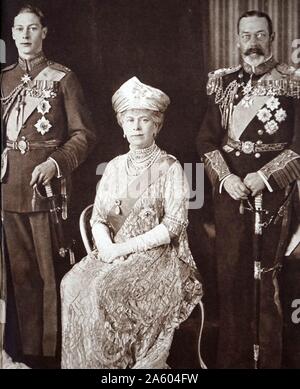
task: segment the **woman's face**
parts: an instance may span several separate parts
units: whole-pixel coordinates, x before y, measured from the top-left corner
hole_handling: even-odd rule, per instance
[[[153,120],[150,110],[136,109],[130,109],[132,110],[127,110],[124,114],[122,122],[123,131],[126,136],[129,143],[133,149],[140,149],[148,147],[152,144],[154,140],[154,136],[156,135],[158,130],[157,125]]]

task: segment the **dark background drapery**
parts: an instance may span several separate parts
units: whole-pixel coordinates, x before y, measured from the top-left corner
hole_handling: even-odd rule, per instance
[[[164,127],[159,136],[158,145],[175,155],[183,162],[197,162],[195,142],[196,135],[205,110],[205,89],[207,66],[205,58],[208,42],[207,32],[208,6],[207,1],[183,0],[50,0],[37,0],[30,3],[41,7],[47,15],[49,29],[48,36],[44,43],[44,51],[48,57],[69,67],[77,74],[81,82],[95,121],[99,142],[90,158],[74,174],[74,192],[71,210],[76,218],[83,208],[94,199],[96,182],[100,179],[96,175],[96,164],[109,160],[128,149],[111,107],[111,97],[115,90],[125,81],[135,75],[143,82],[162,89],[170,96],[171,104],[168,110]],[[11,23],[16,10],[23,2],[16,0],[2,0],[2,13],[5,17],[2,24],[1,38],[5,41],[7,64],[13,63],[17,55],[14,43],[11,38]]]
[[[157,142],[164,149],[173,154],[182,162],[199,162],[196,150],[195,140],[205,109],[205,93],[206,75],[208,71],[205,58],[208,42],[206,23],[208,19],[208,5],[207,1],[181,0],[34,0],[30,3],[41,7],[48,19],[48,35],[44,43],[44,51],[47,57],[65,65],[72,69],[79,77],[95,122],[99,142],[88,160],[73,173],[73,194],[70,206],[69,224],[66,233],[76,238],[76,256],[78,261],[84,254],[79,232],[78,221],[82,209],[94,200],[96,184],[100,177],[95,175],[97,165],[127,151],[128,145],[116,120],[111,105],[111,98],[116,89],[130,77],[136,76],[143,82],[161,89],[170,96],[171,104],[167,112],[165,123]],[[13,0],[1,0],[1,37],[6,43],[6,65],[16,62],[17,52],[11,36],[11,27],[15,13],[23,1]],[[201,210],[194,211],[196,223],[199,224]],[[197,367],[197,360],[194,354],[194,363]],[[198,263],[201,258],[196,254]],[[194,229],[191,221],[190,230]],[[191,348],[187,347],[188,355]]]
[[[49,32],[44,44],[44,51],[48,57],[69,67],[76,72],[83,86],[96,126],[99,142],[91,156],[74,174],[74,193],[72,205],[73,214],[77,216],[84,206],[93,201],[95,185],[99,178],[95,175],[97,163],[108,161],[116,155],[127,151],[127,145],[117,124],[111,105],[111,96],[118,87],[129,78],[135,75],[144,82],[162,89],[171,97],[171,104],[167,112],[165,124],[158,140],[160,146],[179,158],[181,162],[199,162],[196,151],[195,140],[206,106],[205,85],[208,71],[215,68],[235,65],[238,60],[236,45],[236,23],[239,15],[246,10],[255,8],[269,12],[273,20],[277,38],[274,43],[274,54],[291,64],[292,41],[300,37],[299,24],[300,0],[99,0],[34,0],[30,2],[42,8],[47,16]],[[17,52],[11,36],[11,27],[16,10],[25,2],[18,0],[1,0],[1,37],[6,45],[6,61],[8,65],[16,60]]]
[[[215,69],[221,67],[235,66],[238,62],[239,56],[236,48],[237,40],[237,23],[239,16],[246,11],[256,9],[268,13],[273,22],[273,28],[276,34],[273,46],[273,52],[275,57],[280,61],[293,65],[292,54],[293,51],[292,42],[296,39],[300,37],[299,25],[300,13],[300,0],[209,0],[209,44],[210,68]]]
[[[199,162],[196,150],[195,139],[206,108],[206,95],[205,88],[208,71],[216,68],[235,65],[238,60],[236,45],[236,23],[240,13],[255,8],[269,12],[273,20],[277,38],[274,44],[274,53],[282,60],[291,63],[291,41],[300,37],[299,28],[300,0],[73,0],[34,0],[30,3],[41,7],[47,16],[49,32],[43,46],[46,56],[71,68],[79,77],[94,118],[99,141],[89,159],[73,173],[73,190],[68,235],[77,238],[76,255],[79,260],[84,254],[79,234],[78,221],[81,210],[94,200],[96,184],[100,177],[95,176],[97,165],[127,151],[128,147],[117,124],[111,105],[111,95],[125,81],[135,75],[143,82],[159,88],[170,96],[171,104],[167,111],[166,120],[158,139],[158,144],[182,162]],[[213,254],[213,242],[203,227],[204,223],[211,220],[211,207],[209,185],[206,185],[206,200],[203,209],[190,211],[189,239],[194,256],[201,273],[206,291],[207,323],[208,338],[203,342],[213,346],[215,341],[216,315],[216,295],[215,262]],[[17,0],[1,0],[1,37],[6,45],[6,64],[14,63],[18,54],[11,36],[11,27],[16,10],[25,2]],[[207,358],[213,358],[208,351]],[[196,361],[190,364],[197,367]]]

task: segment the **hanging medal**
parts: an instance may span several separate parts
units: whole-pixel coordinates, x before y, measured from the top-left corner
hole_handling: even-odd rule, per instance
[[[253,104],[253,97],[251,95],[248,95],[244,96],[244,97],[241,102],[243,107],[246,108],[248,108],[252,106]]]
[[[252,81],[252,77],[251,77],[248,82],[246,86],[243,87],[243,94],[244,96],[241,102],[241,103],[244,108],[248,108],[253,105],[253,94]]]
[[[30,81],[31,81],[31,77],[30,75],[26,73],[21,79],[22,83],[27,86]]]

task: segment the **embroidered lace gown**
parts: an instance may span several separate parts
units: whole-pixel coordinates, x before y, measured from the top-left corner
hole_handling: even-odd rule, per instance
[[[186,230],[187,222],[187,200],[188,188],[181,165],[176,160],[168,169],[165,174],[161,176],[144,191],[135,203],[124,223],[112,240],[122,242],[146,232],[162,222],[175,237],[169,245],[165,245],[139,253],[134,253],[124,258],[119,258],[110,264],[102,262],[96,249],[77,264],[64,278],[61,285],[62,309],[62,368],[167,368],[166,362],[173,337],[174,331],[189,315],[202,296],[202,287],[196,276],[196,267],[188,245]],[[128,175],[127,165],[127,154],[115,158],[109,163],[99,184],[92,214],[91,224],[102,222],[111,228],[107,216],[114,204],[134,177]]]

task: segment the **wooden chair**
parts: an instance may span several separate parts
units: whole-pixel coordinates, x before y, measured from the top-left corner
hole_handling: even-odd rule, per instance
[[[81,236],[85,249],[88,255],[93,249],[94,247],[94,244],[91,230],[90,221],[92,213],[93,208],[93,204],[90,204],[83,210],[80,216],[79,223],[80,232]]]

